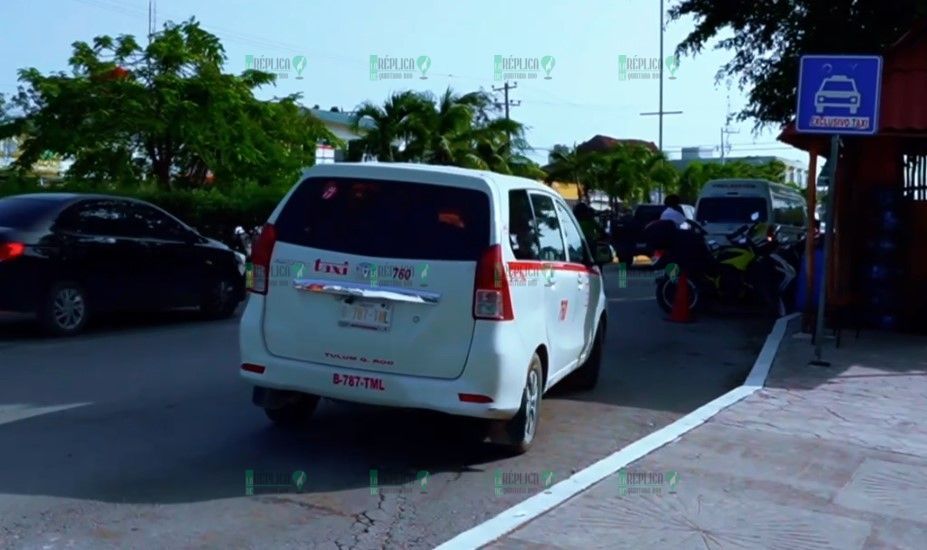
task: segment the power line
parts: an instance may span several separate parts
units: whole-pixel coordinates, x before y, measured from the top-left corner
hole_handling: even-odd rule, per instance
[[[517,88],[517,82],[510,84],[507,80],[502,87],[498,88],[496,87],[492,87],[493,92],[504,92],[504,103],[494,103],[498,106],[505,106],[505,117],[508,121],[510,118],[510,114],[509,110],[510,106],[520,106],[520,100],[509,100],[509,90]]]

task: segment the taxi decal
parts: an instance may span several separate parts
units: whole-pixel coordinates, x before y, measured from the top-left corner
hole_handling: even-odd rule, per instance
[[[329,274],[344,275],[348,274],[349,263],[346,261],[341,263],[331,262],[327,262],[321,259],[316,259],[314,266],[314,271]]]
[[[341,354],[328,352],[325,352],[325,358],[334,359],[344,361],[349,361],[375,365],[390,366],[394,365],[394,361],[392,360],[377,358],[370,358],[362,356]]]
[[[361,262],[355,269],[356,275],[363,279],[369,279],[373,284],[380,279],[384,279],[392,281],[406,282],[412,280],[416,271],[415,266],[411,265],[387,264],[376,264],[368,262]],[[427,265],[425,270],[427,273]]]

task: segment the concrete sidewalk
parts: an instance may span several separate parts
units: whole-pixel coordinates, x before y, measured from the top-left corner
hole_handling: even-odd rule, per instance
[[[784,549],[927,548],[927,338],[864,331],[859,339],[845,335],[839,350],[830,339],[824,349],[830,368],[808,366],[813,350],[805,335],[785,336],[764,387],[676,440],[628,466],[626,475],[614,474],[492,544],[492,549],[551,548],[780,548]],[[678,474],[675,487],[669,486],[670,471]]]

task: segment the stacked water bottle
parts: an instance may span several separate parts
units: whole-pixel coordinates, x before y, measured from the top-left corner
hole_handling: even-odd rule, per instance
[[[871,230],[865,249],[866,254],[861,263],[863,288],[866,306],[864,312],[868,325],[885,329],[896,329],[899,324],[899,310],[903,300],[902,282],[904,265],[902,252],[904,249],[902,241],[907,236],[903,214],[903,198],[900,193],[890,189],[873,191],[870,214],[863,221]]]

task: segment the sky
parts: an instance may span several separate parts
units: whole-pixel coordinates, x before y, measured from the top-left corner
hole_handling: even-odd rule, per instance
[[[301,92],[304,105],[351,110],[367,99],[380,104],[393,92],[410,89],[442,93],[448,86],[458,93],[501,87],[503,81],[494,79],[494,56],[535,59],[551,56],[554,61],[532,79],[519,79],[509,98],[521,103],[511,108],[511,117],[525,124],[534,159],[543,164],[552,145],[581,143],[597,134],[658,142],[658,117],[640,114],[659,111],[659,79],[620,78],[619,55],[649,61],[660,56],[660,0],[585,0],[578,2],[547,0],[406,0],[399,2],[348,0],[333,3],[314,0],[155,0],[158,24],[194,17],[221,40],[227,53],[226,72],[241,73],[246,67],[246,59],[307,57],[305,66],[299,74],[293,67],[276,85],[255,92],[261,99]],[[0,93],[7,95],[16,90],[18,69],[32,66],[43,72],[66,70],[72,42],[102,35],[132,34],[141,39],[148,34],[148,0],[0,0]],[[701,146],[717,157],[727,113],[742,109],[746,93],[714,80],[731,53],[708,48],[695,57],[681,57],[675,71],[664,68],[664,111],[683,111],[664,116],[663,146],[670,158],[678,158],[682,147]],[[807,162],[807,154],[776,141],[776,128],[755,135],[752,121],[731,124],[729,156],[770,155]],[[422,80],[418,68],[408,73],[410,78],[371,80],[369,56],[407,58],[430,57],[431,64]],[[664,35],[664,57],[671,55],[695,24],[691,19],[667,23]]]

